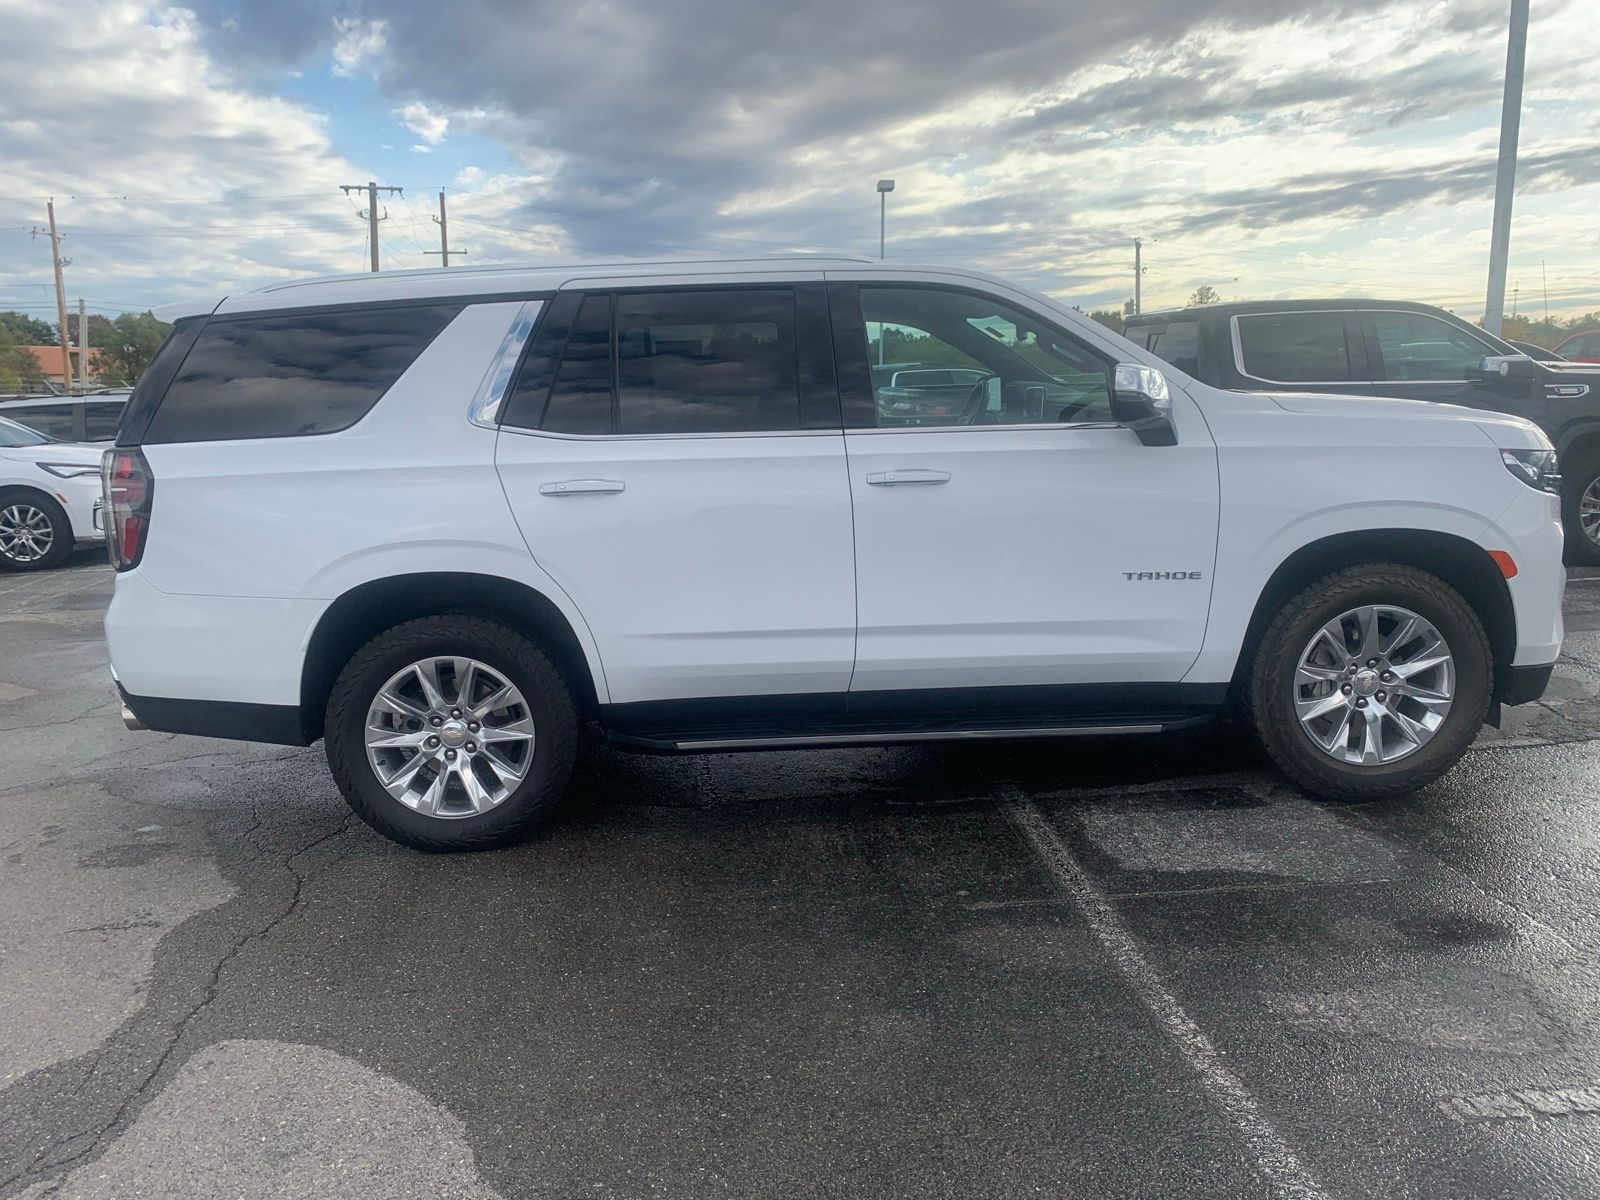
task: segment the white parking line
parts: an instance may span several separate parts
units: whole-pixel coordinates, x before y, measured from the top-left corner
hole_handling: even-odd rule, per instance
[[[1191,1018],[1143,952],[1138,941],[1036,804],[1016,787],[1008,785],[997,790],[1005,813],[1075,905],[1129,987],[1151,1013],[1160,1029],[1202,1081],[1208,1093],[1233,1122],[1260,1172],[1276,1196],[1298,1200],[1324,1200],[1326,1194],[1296,1154],[1264,1115],[1244,1082],[1227,1066],[1219,1049]]]

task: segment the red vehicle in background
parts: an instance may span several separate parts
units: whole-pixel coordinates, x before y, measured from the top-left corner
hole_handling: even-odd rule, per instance
[[[1600,329],[1577,333],[1567,338],[1554,349],[1566,360],[1581,362],[1600,362]]]

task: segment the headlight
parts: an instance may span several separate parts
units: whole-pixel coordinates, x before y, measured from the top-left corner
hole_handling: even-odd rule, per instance
[[[1561,478],[1557,471],[1557,457],[1554,450],[1501,449],[1502,460],[1509,471],[1521,481],[1531,487],[1553,493],[1559,493]]]
[[[90,465],[63,463],[39,462],[35,464],[43,470],[59,478],[72,478],[100,474],[100,465]]]

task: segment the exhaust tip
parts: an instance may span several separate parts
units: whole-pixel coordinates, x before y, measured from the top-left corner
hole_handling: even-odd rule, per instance
[[[121,718],[126,728],[135,731],[147,731],[147,727],[128,706],[124,705],[121,710]]]

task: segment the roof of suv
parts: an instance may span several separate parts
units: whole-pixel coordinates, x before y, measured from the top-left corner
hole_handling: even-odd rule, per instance
[[[718,277],[770,274],[777,278],[794,278],[803,273],[844,269],[891,274],[931,271],[978,281],[1002,282],[984,273],[943,265],[933,266],[903,262],[885,263],[878,260],[793,254],[768,257],[614,261],[560,265],[515,265],[391,271],[291,279],[231,295],[218,302],[192,301],[165,306],[156,314],[167,321],[203,314],[272,310],[327,305],[451,297],[488,297],[553,291],[575,280],[623,281],[645,279],[704,277],[710,283]]]

